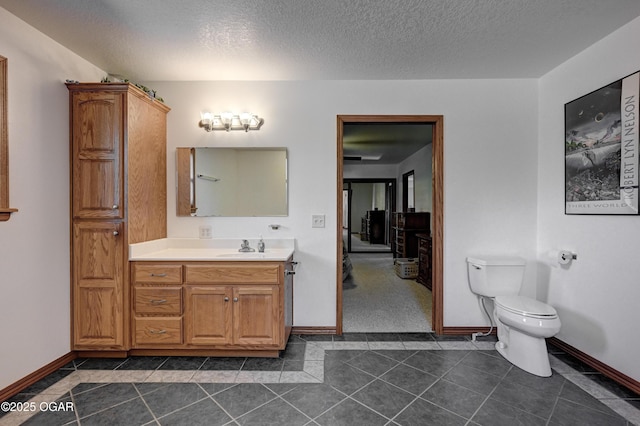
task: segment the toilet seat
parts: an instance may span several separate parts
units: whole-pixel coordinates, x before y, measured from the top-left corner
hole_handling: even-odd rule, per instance
[[[495,303],[501,308],[509,312],[527,317],[539,319],[552,319],[557,318],[557,312],[553,307],[545,303],[523,296],[497,296],[495,299]]]

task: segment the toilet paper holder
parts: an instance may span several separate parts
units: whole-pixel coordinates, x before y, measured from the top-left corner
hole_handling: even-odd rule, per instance
[[[573,260],[577,260],[577,253],[576,253],[569,251],[560,251],[558,254],[558,262],[565,265],[570,263]]]

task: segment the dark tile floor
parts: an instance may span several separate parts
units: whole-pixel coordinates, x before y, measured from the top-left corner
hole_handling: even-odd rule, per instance
[[[134,357],[123,359],[78,359],[7,401],[16,408],[20,405],[34,412],[0,413],[0,424],[51,425],[348,425],[607,425],[634,425],[640,418],[640,396],[620,386],[561,351],[549,348],[554,375],[549,378],[536,377],[514,367],[493,350],[491,340],[475,342],[463,337],[447,338],[414,333],[410,334],[355,334],[340,336],[292,336],[286,351],[278,358]]]

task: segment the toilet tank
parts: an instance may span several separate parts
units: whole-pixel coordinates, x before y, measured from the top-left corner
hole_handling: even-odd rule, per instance
[[[521,288],[523,280],[526,261],[522,258],[516,257],[473,256],[475,257],[467,257],[468,273],[468,279],[472,292],[476,294],[489,297],[493,297],[507,295],[517,295]]]

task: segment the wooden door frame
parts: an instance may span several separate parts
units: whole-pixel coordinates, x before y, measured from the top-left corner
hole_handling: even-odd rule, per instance
[[[432,144],[432,241],[432,329],[437,334],[443,334],[443,218],[443,199],[444,195],[443,184],[444,173],[443,168],[444,153],[443,140],[443,125],[444,117],[440,115],[337,115],[337,249],[336,253],[337,265],[336,286],[337,290],[336,333],[340,336],[343,331],[342,262],[343,255],[342,226],[343,164],[343,132],[345,123],[370,123],[374,122],[395,123],[425,123],[433,125]]]

